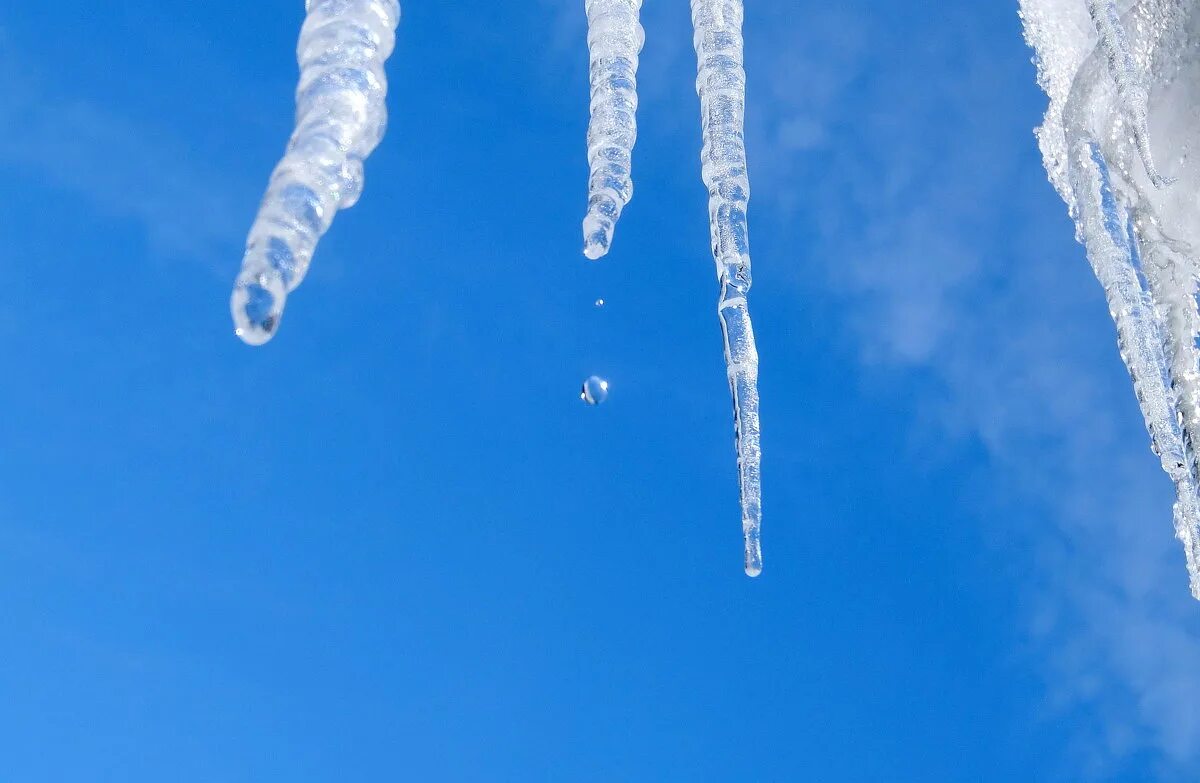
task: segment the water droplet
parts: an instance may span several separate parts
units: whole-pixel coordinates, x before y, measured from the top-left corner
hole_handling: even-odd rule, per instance
[[[260,345],[270,340],[278,326],[286,297],[286,291],[277,276],[260,275],[257,279],[240,283],[235,286],[231,300],[231,308],[235,324],[235,334],[245,342],[251,345]]]
[[[597,376],[590,376],[583,382],[580,397],[586,403],[593,406],[601,404],[607,399],[609,392],[609,382]]]
[[[595,307],[600,308],[604,306],[606,301],[602,298],[600,298],[595,300]]]

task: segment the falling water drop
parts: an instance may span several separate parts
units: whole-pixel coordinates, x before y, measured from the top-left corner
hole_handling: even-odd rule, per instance
[[[609,392],[609,385],[608,381],[594,375],[589,377],[583,382],[580,397],[587,404],[593,406],[601,404],[607,399]]]

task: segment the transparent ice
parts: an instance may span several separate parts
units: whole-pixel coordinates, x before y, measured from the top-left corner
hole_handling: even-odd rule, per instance
[[[745,75],[743,64],[743,0],[691,0],[691,4],[702,126],[702,177],[709,193],[711,244],[720,291],[718,307],[733,402],[746,573],[755,577],[762,572],[760,537],[761,516],[759,399],[757,386],[758,358],[746,299],[751,283],[747,222],[749,187],[744,139]],[[585,256],[594,260],[608,253],[616,220],[631,196],[630,159],[636,136],[636,69],[644,35],[638,19],[641,0],[586,0],[591,68],[591,122],[588,135],[588,155],[591,166],[588,215],[584,222]]]
[[[639,55],[645,35],[638,19],[642,0],[586,0],[591,89],[590,122],[588,132],[588,155],[590,167],[588,207],[583,224],[584,256],[595,261],[608,253],[617,221],[624,207],[632,197],[631,158],[637,135],[636,113],[638,100],[636,78]]]
[[[328,230],[338,209],[354,206],[363,189],[363,161],[381,141],[386,125],[384,63],[393,50],[400,13],[399,0],[306,0],[306,13],[296,53],[301,72],[296,92],[296,125],[284,156],[272,174],[257,217],[249,233],[241,271],[235,283],[230,303],[237,336],[249,344],[258,345],[270,340],[278,328],[288,294],[303,280],[320,237]]]
[[[743,0],[692,0],[691,7],[698,72],[696,85],[701,105],[703,146],[701,155],[703,180],[708,189],[711,242],[720,290],[718,310],[723,332],[726,363],[733,402],[745,553],[744,565],[747,575],[756,576],[762,571],[760,537],[761,513],[759,396],[757,387],[758,357],[748,307],[751,274],[747,222],[749,187],[744,139],[745,75],[743,64]]]
[[[1039,82],[1051,100],[1038,139],[1051,181],[1066,202],[1094,272],[1102,286],[1116,327],[1119,347],[1150,434],[1151,446],[1176,488],[1175,535],[1183,542],[1193,595],[1200,599],[1200,480],[1194,451],[1200,435],[1200,317],[1196,301],[1200,240],[1200,216],[1197,212],[1200,172],[1200,0],[1020,0],[1026,38],[1035,49]],[[1166,151],[1165,173],[1159,173],[1150,154],[1151,140],[1161,156]]]

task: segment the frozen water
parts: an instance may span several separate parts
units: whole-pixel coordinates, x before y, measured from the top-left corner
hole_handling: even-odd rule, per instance
[[[690,0],[698,68],[696,86],[700,100],[702,120],[702,177],[709,193],[711,243],[720,291],[718,306],[734,414],[746,574],[759,576],[762,564],[760,540],[761,512],[759,399],[757,386],[758,360],[747,297],[751,284],[747,221],[749,187],[744,140],[745,76],[743,65],[743,0]],[[636,71],[644,34],[638,18],[642,0],[585,0],[591,61],[591,121],[588,134],[588,152],[591,169],[588,212],[583,224],[585,257],[595,260],[608,253],[617,219],[632,196],[631,155],[636,138]],[[587,382],[581,397],[590,402]],[[595,306],[603,307],[604,299],[596,299]]]
[[[363,161],[381,141],[386,123],[384,62],[393,50],[400,11],[398,0],[306,0],[307,13],[296,50],[301,73],[296,93],[296,126],[283,157],[272,174],[257,217],[249,233],[242,267],[230,299],[236,334],[247,343],[257,345],[267,342],[278,328],[288,293],[302,282],[320,237],[329,229],[337,210],[355,205],[363,188]]]
[[[726,363],[733,402],[745,553],[744,565],[747,575],[756,576],[762,571],[760,536],[761,512],[759,395],[757,386],[758,358],[748,307],[751,274],[747,222],[749,187],[744,139],[745,75],[743,65],[743,0],[692,0],[691,5],[698,73],[696,85],[701,105],[703,148],[701,154],[703,180],[709,192],[711,242],[720,290],[718,311],[723,331]]]
[[[1149,71],[1148,62],[1138,62],[1131,47],[1115,0],[1087,0],[1089,12],[1098,32],[1100,49],[1104,54],[1110,75],[1116,87],[1121,107],[1125,114],[1140,157],[1148,176],[1155,187],[1163,187],[1171,182],[1158,173],[1151,155],[1148,129]]]
[[[1200,599],[1200,487],[1194,450],[1200,436],[1200,353],[1196,345],[1200,322],[1196,298],[1200,235],[1196,196],[1200,186],[1200,0],[1020,0],[1027,39],[1037,52],[1038,79],[1051,101],[1038,137],[1050,178],[1067,203],[1094,272],[1103,287],[1117,330],[1119,349],[1129,371],[1154,450],[1176,487],[1175,529],[1184,546],[1193,595]],[[1150,154],[1151,138],[1159,152],[1167,151],[1169,178],[1158,172]]]
[[[639,54],[644,41],[644,32],[638,19],[642,0],[586,0],[591,88],[590,121],[587,140],[590,169],[588,210],[583,222],[584,256],[595,261],[609,252],[617,220],[632,196],[631,159],[637,133],[636,114],[638,100],[636,77]]]

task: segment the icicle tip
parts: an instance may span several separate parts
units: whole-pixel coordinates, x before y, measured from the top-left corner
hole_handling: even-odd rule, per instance
[[[263,274],[249,280],[239,280],[235,286],[230,301],[231,312],[234,322],[234,334],[250,346],[259,346],[269,341],[278,329],[286,299],[286,289],[281,279]]]

